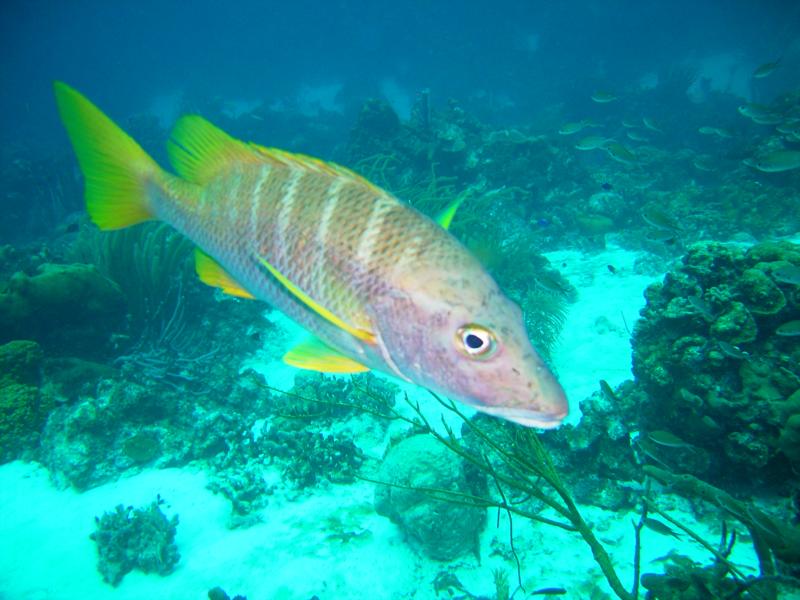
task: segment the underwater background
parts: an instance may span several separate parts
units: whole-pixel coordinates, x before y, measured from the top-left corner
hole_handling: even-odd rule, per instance
[[[778,599],[800,597],[800,8],[797,2],[513,2],[4,2],[0,8],[0,388],[0,599],[137,598],[291,600],[358,598]],[[496,419],[383,374],[327,375],[288,367],[281,358],[303,332],[269,304],[225,295],[201,283],[194,272],[193,244],[164,224],[152,222],[113,232],[100,231],[85,214],[83,177],[55,108],[53,81],[64,81],[90,98],[164,167],[170,130],[183,114],[200,114],[234,137],[344,165],[431,217],[463,197],[449,231],[473,253],[523,311],[529,336],[566,390],[571,410],[564,426],[544,432]]]

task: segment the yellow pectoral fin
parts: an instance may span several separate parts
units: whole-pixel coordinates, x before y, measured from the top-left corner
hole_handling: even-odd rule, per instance
[[[448,230],[457,211],[460,206],[469,194],[469,189],[461,194],[438,214],[435,220],[440,226],[446,230]]]
[[[313,311],[334,325],[354,336],[358,339],[366,342],[372,344],[376,343],[376,337],[372,332],[352,326],[315,301],[276,269],[267,261],[260,256],[256,256],[259,263],[267,269],[271,275],[301,302]]]
[[[198,248],[195,248],[195,269],[201,281],[210,286],[220,288],[224,293],[241,298],[254,299],[254,296],[246,290],[227,273],[222,266],[218,264],[215,260]]]
[[[355,373],[369,371],[369,368],[342,354],[315,337],[310,337],[288,351],[283,359],[286,364],[299,368],[327,373]]]

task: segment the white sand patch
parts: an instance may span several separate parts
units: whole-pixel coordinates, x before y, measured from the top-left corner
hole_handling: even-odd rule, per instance
[[[580,416],[578,403],[599,389],[599,379],[605,379],[612,387],[632,377],[630,336],[628,330],[632,329],[640,310],[645,304],[643,293],[647,285],[661,278],[636,274],[633,270],[634,261],[641,255],[610,245],[607,250],[590,255],[570,250],[547,253],[546,258],[578,289],[578,301],[569,307],[566,324],[553,353],[553,360],[559,378],[566,391],[571,410],[568,422],[576,423]],[[616,272],[610,272],[607,265],[612,265]]]

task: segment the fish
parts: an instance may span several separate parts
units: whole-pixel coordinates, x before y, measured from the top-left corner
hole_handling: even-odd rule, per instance
[[[567,589],[560,587],[550,587],[546,588],[541,588],[529,593],[529,596],[538,595],[550,596],[563,595],[567,593]]]
[[[780,133],[787,134],[794,134],[800,130],[800,119],[792,118],[783,121],[776,126],[776,130]]]
[[[737,111],[742,115],[749,118],[758,117],[763,117],[772,114],[772,110],[767,106],[755,103],[746,103],[737,107]]]
[[[661,446],[672,448],[693,448],[693,445],[686,442],[670,432],[661,430],[658,430],[647,433],[647,438],[654,443]]]
[[[659,133],[663,133],[663,131],[655,122],[655,121],[648,117],[642,117],[642,121],[646,128]]]
[[[709,172],[713,172],[714,170],[709,157],[699,156],[692,159],[692,165],[697,169],[701,171]]]
[[[714,321],[714,314],[708,302],[698,295],[687,296],[687,300],[691,306],[701,314],[706,321]]]
[[[622,127],[625,128],[630,129],[637,128],[638,126],[637,122],[632,119],[624,118],[621,122]]]
[[[595,91],[591,96],[592,101],[599,103],[609,103],[616,100],[617,96],[611,93],[604,91]]]
[[[636,130],[630,130],[626,132],[626,137],[633,141],[641,142],[645,143],[651,141],[648,137]]]
[[[800,167],[800,151],[794,150],[778,150],[754,159],[753,167],[758,170],[769,173],[782,172],[795,169]]]
[[[716,127],[708,126],[702,126],[698,128],[698,132],[704,135],[714,135],[718,137],[726,139],[732,137],[731,133],[725,129]]]
[[[780,336],[785,337],[793,337],[800,336],[800,320],[795,320],[784,323],[776,328],[775,333]]]
[[[717,344],[722,353],[731,358],[735,360],[749,360],[749,353],[743,351],[738,347],[723,341],[718,341]]]
[[[753,74],[753,78],[760,79],[764,78],[768,76],[774,72],[780,65],[781,59],[772,62],[768,62],[761,65],[754,70]]]
[[[791,264],[779,267],[772,272],[772,275],[775,281],[792,285],[800,285],[800,267]]]
[[[604,147],[605,150],[610,157],[620,163],[630,166],[636,165],[638,161],[636,155],[622,145],[616,142],[611,142]]]
[[[558,131],[558,134],[563,135],[571,135],[581,131],[587,126],[587,121],[580,121],[578,122],[572,122],[564,124]]]
[[[486,413],[527,427],[556,428],[569,412],[564,390],[528,339],[521,309],[507,297],[477,259],[446,230],[462,197],[457,198],[437,221],[427,217],[349,169],[311,157],[239,141],[196,114],[178,119],[166,147],[175,175],[161,168],[141,147],[80,93],[63,82],[54,82],[56,105],[84,175],[86,205],[91,220],[102,230],[120,229],[153,219],[166,222],[197,245],[195,267],[201,281],[239,298],[264,300],[306,329],[312,336],[288,351],[282,360],[291,366],[323,372],[350,373],[377,370],[459,401]]]
[[[653,531],[666,536],[671,536],[677,539],[681,539],[681,535],[663,522],[654,518],[646,517],[643,521],[644,525]]]
[[[651,242],[670,244],[674,243],[676,238],[676,232],[672,230],[659,229],[655,229],[647,232],[645,236],[646,239]]]
[[[641,210],[641,215],[644,221],[655,228],[675,232],[680,230],[680,226],[675,219],[659,208],[652,204],[645,207]]]
[[[576,143],[575,148],[579,150],[586,151],[602,148],[614,140],[600,136],[588,136],[583,138]]]
[[[619,400],[613,389],[607,381],[602,378],[599,382],[600,387],[603,394],[610,401],[618,403]]]

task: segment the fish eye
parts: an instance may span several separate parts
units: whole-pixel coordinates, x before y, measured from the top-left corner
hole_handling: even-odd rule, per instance
[[[456,336],[457,347],[463,353],[470,357],[481,358],[487,358],[493,354],[496,349],[496,341],[492,332],[484,327],[476,324],[468,324],[458,329]]]

